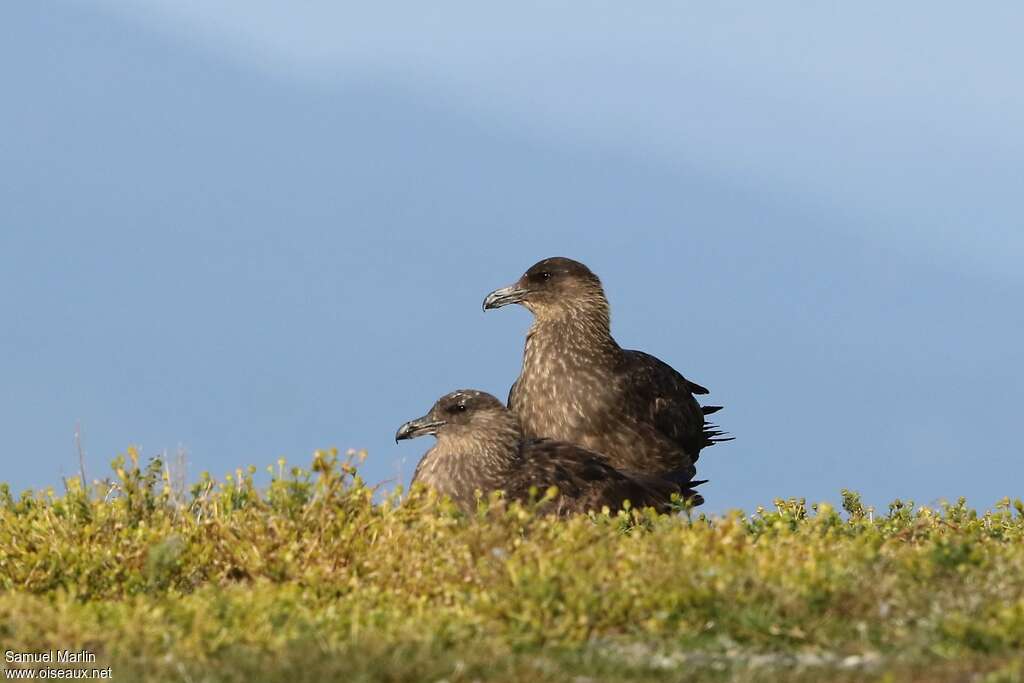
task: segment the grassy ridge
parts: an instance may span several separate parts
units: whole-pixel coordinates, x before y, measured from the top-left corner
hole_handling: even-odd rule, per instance
[[[865,509],[854,494],[845,494],[845,515],[824,504],[808,510],[802,501],[778,501],[775,509],[708,519],[700,514],[661,516],[645,511],[557,520],[494,499],[467,518],[423,490],[375,502],[374,492],[335,451],[319,453],[309,470],[277,467],[267,487],[256,487],[252,468],[217,483],[205,477],[187,493],[174,490],[159,462],[141,468],[135,451],[114,462],[116,477],[86,491],[73,479],[61,496],[48,492],[15,497],[0,487],[0,647],[5,650],[87,649],[120,680],[217,681],[322,680],[572,681],[581,680],[957,680],[980,671],[991,681],[1021,681],[1019,654],[1024,648],[1024,503],[1004,501],[992,512],[979,515],[961,502],[934,510],[896,502],[884,516]]]

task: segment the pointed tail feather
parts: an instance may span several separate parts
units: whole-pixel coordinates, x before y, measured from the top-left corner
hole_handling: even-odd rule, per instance
[[[707,480],[697,480],[693,479],[693,467],[675,469],[658,476],[660,480],[669,483],[690,505],[696,507],[704,502],[703,497],[696,491],[696,487],[707,482]]]
[[[689,380],[685,380],[687,387],[692,394],[697,395],[705,395],[711,393],[708,389],[696,383]]]

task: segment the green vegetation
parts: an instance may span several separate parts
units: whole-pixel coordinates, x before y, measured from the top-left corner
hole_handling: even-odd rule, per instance
[[[820,680],[1021,681],[1024,644],[1024,503],[1006,501],[982,515],[959,503],[932,509],[896,501],[885,515],[863,508],[856,494],[844,492],[845,514],[824,504],[807,508],[803,501],[777,501],[775,509],[708,518],[695,512],[662,517],[647,511],[556,520],[494,498],[466,517],[424,490],[383,496],[360,480],[352,463],[332,451],[317,454],[310,469],[274,467],[269,485],[257,487],[252,468],[217,483],[206,476],[188,492],[176,490],[162,464],[140,465],[134,450],[114,462],[116,478],[85,489],[76,478],[63,491],[15,495],[0,487],[0,649],[13,651],[88,650],[121,681],[530,681],[815,681]]]

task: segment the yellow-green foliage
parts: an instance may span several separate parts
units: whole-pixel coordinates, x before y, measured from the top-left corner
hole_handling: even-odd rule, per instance
[[[158,460],[143,468],[134,449],[114,462],[116,477],[85,490],[77,479],[69,481],[63,494],[0,492],[0,642],[5,650],[87,649],[114,668],[115,680],[497,680],[562,681],[584,674],[592,680],[805,680],[876,678],[898,670],[900,679],[951,680],[972,669],[992,671],[990,681],[1020,680],[1017,655],[1024,647],[1024,504],[1003,500],[992,513],[978,514],[961,502],[934,509],[896,501],[884,515],[864,508],[855,493],[844,492],[844,514],[823,503],[809,509],[799,500],[777,501],[774,509],[709,518],[697,514],[666,516],[644,511],[558,520],[493,498],[468,517],[424,490],[380,496],[334,451],[318,453],[310,469],[273,467],[268,485],[256,486],[253,467],[216,482],[205,476],[187,493],[175,490]]]

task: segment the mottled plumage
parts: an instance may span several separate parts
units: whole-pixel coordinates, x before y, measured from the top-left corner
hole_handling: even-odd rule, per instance
[[[663,511],[670,510],[672,493],[678,493],[696,505],[703,501],[691,488],[696,485],[687,474],[657,478],[623,472],[612,467],[604,456],[572,444],[545,439],[524,439],[517,418],[499,400],[487,393],[471,390],[460,390],[442,397],[424,417],[406,423],[397,431],[396,441],[433,433],[438,442],[420,459],[412,483],[422,483],[449,497],[464,509],[470,510],[476,505],[476,492],[504,491],[509,499],[525,501],[534,493],[542,496],[549,487],[557,487],[559,495],[552,501],[550,511],[556,514],[570,514],[603,509],[620,510],[627,499],[634,507],[654,507]]]
[[[544,437],[577,444],[602,454],[618,469],[657,475],[686,471],[692,477],[701,449],[727,438],[704,418],[720,408],[700,405],[693,395],[709,393],[655,357],[642,352],[622,349],[611,336],[609,306],[599,279],[585,265],[566,258],[548,258],[534,265],[514,284],[491,293],[484,301],[485,310],[519,302],[531,311],[535,317],[527,335],[522,372],[510,391],[508,405],[517,415],[527,438]]]

